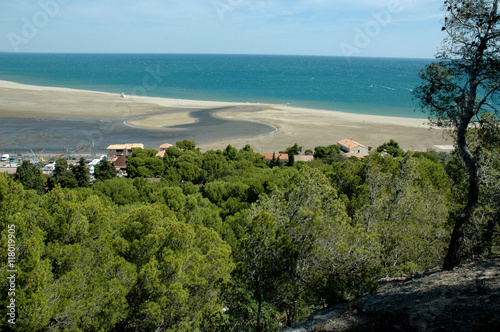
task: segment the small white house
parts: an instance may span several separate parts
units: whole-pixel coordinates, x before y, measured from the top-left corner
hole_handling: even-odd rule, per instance
[[[52,175],[55,169],[55,165],[54,163],[50,163],[50,164],[45,165],[42,169],[43,174]]]
[[[356,156],[367,156],[369,153],[368,147],[365,146],[353,140],[349,139],[345,139],[338,142],[337,143],[340,149],[344,154]]]

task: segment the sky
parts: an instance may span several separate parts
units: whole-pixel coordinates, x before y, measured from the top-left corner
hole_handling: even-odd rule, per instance
[[[445,36],[441,31],[443,14],[441,8],[444,0],[141,0],[0,0],[0,52],[89,53],[165,53],[272,54],[416,58],[433,58]]]

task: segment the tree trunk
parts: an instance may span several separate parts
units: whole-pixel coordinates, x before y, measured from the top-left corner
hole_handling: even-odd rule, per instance
[[[261,332],[261,313],[262,299],[260,287],[260,281],[258,276],[256,279],[256,289],[258,305],[257,316],[256,330],[257,332]]]
[[[473,209],[467,208],[458,216],[455,224],[447,254],[444,261],[443,268],[445,270],[451,270],[455,267],[460,263],[464,253],[463,251],[464,233],[473,211]]]
[[[457,144],[460,155],[466,166],[469,177],[469,188],[467,204],[462,213],[457,218],[450,242],[447,254],[444,261],[443,269],[447,270],[451,270],[458,265],[463,257],[464,251],[463,245],[465,233],[465,231],[471,218],[479,198],[479,182],[477,161],[472,155],[467,146],[466,137],[467,128],[470,122],[471,116],[468,121],[462,121],[459,126],[457,133]]]

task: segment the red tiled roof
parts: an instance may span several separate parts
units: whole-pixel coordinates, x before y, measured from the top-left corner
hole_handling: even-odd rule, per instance
[[[123,155],[118,157],[117,158],[114,162],[115,164],[115,168],[119,169],[123,169],[126,168],[127,162],[128,160],[126,156]]]
[[[284,154],[276,153],[277,154],[271,153],[261,153],[262,156],[264,156],[266,161],[271,161],[273,158],[273,154],[277,160],[278,158],[282,161],[285,160],[289,160],[289,158],[288,154]]]
[[[340,145],[341,145],[349,149],[352,149],[358,147],[358,146],[361,147],[367,148],[367,147],[357,142],[350,139],[344,139],[336,143]]]

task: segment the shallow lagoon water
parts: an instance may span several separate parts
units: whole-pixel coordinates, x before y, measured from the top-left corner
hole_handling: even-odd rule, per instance
[[[34,85],[62,87],[116,93],[121,93],[187,99],[280,104],[300,107],[379,115],[406,117],[426,117],[423,113],[413,111],[417,107],[410,91],[421,82],[417,73],[431,60],[417,59],[394,59],[293,56],[235,55],[143,54],[20,54],[0,53],[0,79]],[[51,148],[55,151],[74,148],[94,141],[96,149],[104,149],[110,144],[139,142],[154,148],[163,143],[189,139],[199,143],[235,137],[256,136],[273,132],[275,127],[248,122],[222,120],[212,116],[213,110],[193,111],[193,116],[198,118],[198,123],[166,129],[146,129],[130,127],[123,123],[126,119],[62,119],[54,120],[0,119],[0,151],[14,151],[27,148]]]
[[[265,135],[277,130],[273,126],[251,122],[227,120],[216,117],[212,114],[222,109],[207,109],[203,110],[192,110],[190,115],[197,119],[196,123],[175,126],[163,129],[149,129],[133,127],[125,123],[126,120],[132,120],[132,118],[113,119],[65,119],[49,120],[27,119],[0,119],[0,145],[2,152],[26,152],[30,149],[37,150],[45,149],[46,152],[63,152],[87,145],[93,141],[95,150],[105,150],[110,144],[133,143],[142,143],[148,148],[157,148],[164,143],[174,144],[178,141],[186,139],[192,140],[198,143],[235,137]]]

